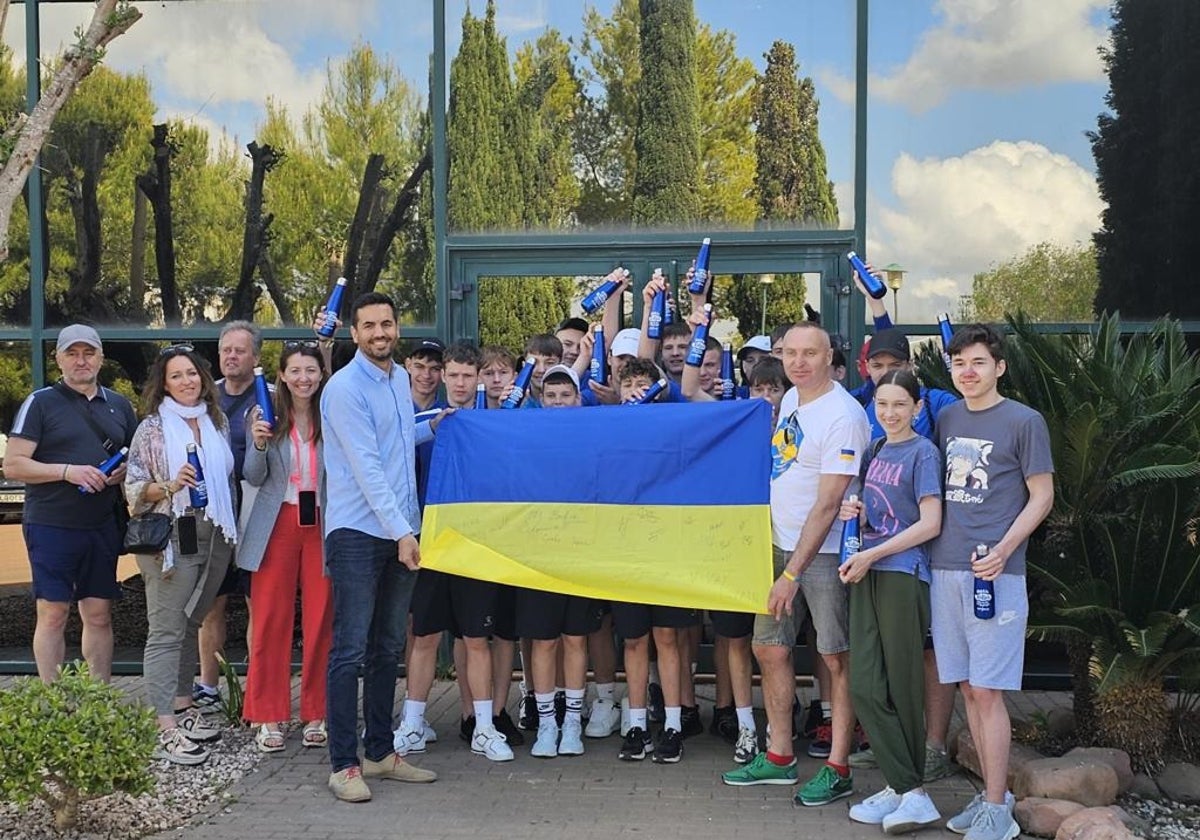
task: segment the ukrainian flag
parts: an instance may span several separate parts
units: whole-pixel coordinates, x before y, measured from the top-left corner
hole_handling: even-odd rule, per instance
[[[523,411],[459,411],[438,426],[420,541],[423,567],[508,584],[599,599],[763,613],[772,581],[769,499],[771,411],[766,400]]]

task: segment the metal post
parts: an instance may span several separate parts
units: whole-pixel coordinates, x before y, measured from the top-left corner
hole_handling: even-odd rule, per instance
[[[766,334],[766,319],[767,297],[767,283],[760,283],[762,292],[761,297],[761,308],[760,335]]]
[[[432,162],[435,295],[437,334],[451,340],[462,334],[475,334],[477,325],[454,324],[451,315],[450,285],[453,279],[448,277],[448,257],[447,240],[448,220],[447,205],[448,183],[448,158],[446,104],[447,79],[445,25],[445,0],[433,0],[433,35],[434,43],[430,98],[430,111],[432,118]],[[454,306],[462,313],[470,311],[469,301],[464,301]]]
[[[29,228],[31,370],[34,389],[42,387],[46,378],[44,351],[46,260],[48,246],[44,216],[42,174],[39,157],[35,161],[27,180]],[[27,110],[31,115],[41,96],[40,75],[40,33],[39,0],[25,0],[27,67]]]

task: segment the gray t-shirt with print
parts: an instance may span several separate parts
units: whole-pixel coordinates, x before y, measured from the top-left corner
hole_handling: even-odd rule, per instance
[[[980,411],[970,411],[964,401],[947,407],[938,416],[938,432],[945,463],[943,530],[931,549],[933,569],[969,570],[971,554],[978,544],[993,545],[1002,538],[1028,501],[1027,477],[1054,471],[1048,431],[1044,419],[1038,412],[1019,402],[1004,399],[995,405]],[[1004,574],[1025,575],[1026,546],[1024,542],[1009,555]]]

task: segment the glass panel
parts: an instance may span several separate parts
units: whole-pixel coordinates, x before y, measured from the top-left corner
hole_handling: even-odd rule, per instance
[[[446,8],[450,170],[449,219],[452,232],[535,230],[557,232],[615,229],[747,230],[756,228],[853,227],[855,0],[762,0],[753,4],[698,0],[693,4],[656,4],[656,8],[694,5],[695,28],[659,16],[642,21],[637,0],[567,0],[551,3],[499,0],[483,9],[464,0],[448,0]],[[755,108],[757,89],[769,90],[760,113]],[[642,65],[642,43],[647,43],[647,72]],[[755,144],[758,125],[764,126],[761,144]]]

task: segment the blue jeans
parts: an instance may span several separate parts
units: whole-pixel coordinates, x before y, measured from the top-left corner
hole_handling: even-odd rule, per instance
[[[358,675],[361,667],[363,675],[362,715],[365,724],[364,757],[379,761],[393,751],[392,713],[398,667],[404,652],[407,617],[416,575],[399,562],[396,542],[348,529],[336,529],[325,538],[326,561],[332,586],[333,630],[327,682],[327,721],[331,767],[334,773],[351,766],[358,766]]]

